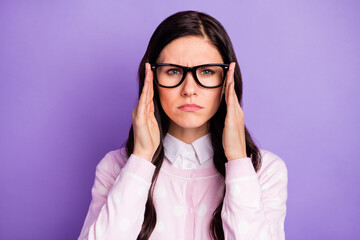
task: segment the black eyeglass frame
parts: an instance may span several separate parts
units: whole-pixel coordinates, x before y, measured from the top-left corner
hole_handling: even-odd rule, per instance
[[[217,88],[223,85],[230,64],[206,64],[189,67],[173,64],[162,63],[158,64],[155,63],[151,64],[151,68],[154,72],[154,77],[156,84],[157,84],[161,87],[166,88],[174,88],[182,84],[188,72],[191,72],[196,82],[201,86],[205,88]],[[214,86],[211,87],[201,84],[196,75],[196,70],[201,67],[205,67],[208,66],[218,66],[222,67],[224,71],[224,75],[221,84]],[[180,68],[184,71],[183,72],[182,78],[179,83],[174,86],[167,86],[161,85],[158,81],[157,77],[156,70],[158,66],[172,66]]]

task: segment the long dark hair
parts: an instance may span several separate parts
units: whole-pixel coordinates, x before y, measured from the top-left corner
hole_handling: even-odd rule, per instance
[[[156,29],[151,38],[146,51],[140,63],[138,70],[139,91],[138,98],[140,97],[144,83],[146,62],[155,63],[163,48],[172,41],[178,38],[191,35],[204,37],[209,39],[218,50],[223,58],[224,63],[236,62],[234,75],[235,89],[241,107],[242,105],[242,79],[239,65],[231,42],[222,24],[212,17],[204,13],[195,11],[182,11],[174,14],[166,18]],[[154,113],[159,126],[160,134],[160,143],[153,157],[152,162],[156,166],[148,196],[142,228],[138,236],[137,240],[147,240],[153,232],[157,221],[153,198],[154,187],[161,167],[164,159],[164,155],[163,140],[168,131],[169,123],[169,118],[162,109],[157,89],[154,83]],[[218,110],[210,120],[210,129],[212,146],[214,151],[213,161],[216,168],[225,178],[225,164],[227,161],[222,144],[222,135],[227,108],[224,94]],[[261,156],[259,150],[253,141],[245,125],[246,149],[246,155],[251,158],[256,173],[261,168]],[[210,232],[212,238],[217,240],[224,239],[221,214],[223,199],[214,212],[209,228]],[[126,150],[129,157],[133,152],[134,144],[133,125],[131,126],[126,144]]]

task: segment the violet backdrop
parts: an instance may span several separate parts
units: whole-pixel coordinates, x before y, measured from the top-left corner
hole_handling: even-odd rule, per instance
[[[77,239],[90,203],[96,165],[107,152],[117,149],[126,140],[131,122],[131,112],[137,101],[137,68],[152,33],[163,19],[178,11],[191,9],[205,12],[217,18],[227,30],[236,51],[244,81],[243,107],[245,114],[245,123],[259,147],[274,152],[285,161],[288,169],[288,197],[285,230],[287,240],[356,239],[360,234],[359,222],[360,214],[359,162],[356,156],[360,138],[359,124],[360,28],[360,1],[310,0],[200,1],[185,0],[181,1],[164,0],[158,1],[73,0],[51,1],[1,0],[0,5],[0,167],[0,240],[37,239]]]

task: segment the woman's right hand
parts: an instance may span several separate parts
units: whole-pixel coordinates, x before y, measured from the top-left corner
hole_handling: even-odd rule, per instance
[[[154,93],[153,86],[153,73],[150,68],[150,64],[145,62],[145,79],[144,84],[140,98],[138,104],[132,112],[132,117],[134,137],[134,149],[133,154],[143,158],[151,162],[153,156],[159,145],[160,141],[160,133],[157,121],[154,115],[154,108],[153,97]]]

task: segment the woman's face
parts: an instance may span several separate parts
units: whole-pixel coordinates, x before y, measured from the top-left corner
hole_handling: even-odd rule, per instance
[[[188,72],[182,84],[174,88],[165,88],[157,86],[162,107],[164,111],[170,119],[169,133],[172,128],[197,128],[201,129],[205,132],[209,132],[207,122],[217,111],[220,105],[222,87],[214,88],[205,88],[198,85],[190,71]],[[174,40],[164,47],[155,63],[170,63],[190,67],[203,64],[214,63],[223,63],[222,58],[216,47],[207,40],[202,37],[196,36],[185,36]],[[195,104],[203,107],[197,110],[178,108],[185,104]]]

